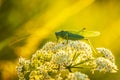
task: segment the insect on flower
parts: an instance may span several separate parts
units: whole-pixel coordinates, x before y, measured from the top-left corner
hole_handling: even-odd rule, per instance
[[[84,27],[83,29],[77,32],[72,32],[74,33],[67,31],[63,31],[55,32],[55,34],[58,42],[59,38],[60,38],[68,40],[77,40],[88,39],[88,37],[95,37],[100,35],[100,32],[96,31],[86,31],[86,29]]]
[[[68,40],[83,40],[87,40],[89,44],[90,44],[93,49],[93,50],[96,54],[96,52],[94,48],[88,38],[91,37],[95,37],[100,35],[100,32],[96,31],[86,31],[86,28],[85,28],[81,29],[81,30],[77,32],[63,31],[55,32],[55,33],[57,40],[58,43],[59,38],[66,39],[68,44]]]

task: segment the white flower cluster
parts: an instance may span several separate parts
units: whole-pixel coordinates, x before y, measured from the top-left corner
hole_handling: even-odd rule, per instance
[[[102,57],[100,57],[95,60],[96,66],[96,68],[94,69],[105,72],[109,72],[114,73],[118,71],[116,70],[118,70],[116,65],[114,64],[116,63],[113,63],[109,60]]]
[[[115,59],[111,51],[107,49],[103,48],[97,48],[98,52],[101,54],[102,54],[103,57],[109,60],[114,63],[115,62],[114,58]]]
[[[115,64],[115,60],[113,54],[108,49],[102,48],[98,48],[96,49],[100,55],[101,56],[95,57],[93,52],[91,46],[84,42],[78,41],[74,41],[68,40],[68,43],[66,43],[66,40],[58,43],[50,42],[46,43],[42,48],[43,49],[37,50],[35,54],[33,54],[30,60],[25,60],[24,58],[20,58],[19,61],[19,63],[17,67],[17,71],[19,79],[20,80],[89,80],[88,76],[87,75],[80,72],[80,68],[81,69],[83,70],[87,68],[88,69],[91,71],[92,69],[93,73],[95,70],[106,72],[117,72],[117,67]]]
[[[69,73],[68,78],[65,80],[89,80],[88,76],[80,72],[76,72],[74,73]]]
[[[55,54],[53,54],[51,61],[56,64],[65,66],[69,66],[72,62],[72,61],[69,54],[68,54],[64,51],[62,50],[60,51]]]

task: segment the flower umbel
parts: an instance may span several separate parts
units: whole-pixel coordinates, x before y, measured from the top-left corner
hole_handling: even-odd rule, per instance
[[[86,74],[80,72],[81,68],[83,70],[81,71],[86,70],[86,69],[91,71],[91,70],[95,71],[96,70],[105,72],[109,72],[114,73],[112,72],[117,72],[117,67],[115,64],[115,60],[113,55],[112,52],[107,49],[103,48],[98,48],[96,49],[100,55],[99,57],[94,57],[94,55],[91,46],[84,42],[78,41],[74,41],[68,40],[68,42],[66,45],[66,40],[58,43],[50,42],[46,43],[40,50],[36,51],[36,53],[32,55],[31,59],[29,60],[27,60],[21,57],[19,60],[18,66],[17,67],[17,71],[19,79],[20,80],[90,80]],[[102,57],[101,55],[102,53]]]
[[[115,62],[114,57],[111,51],[105,48],[97,48],[98,52],[101,54],[102,54],[103,57],[109,60],[114,63]]]

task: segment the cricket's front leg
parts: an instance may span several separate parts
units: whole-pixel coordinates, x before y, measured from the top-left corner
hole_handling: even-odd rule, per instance
[[[57,37],[56,35],[57,42],[58,44],[59,39],[58,35]]]
[[[64,36],[67,41],[67,43],[68,45],[68,41],[69,37],[67,33],[65,36]]]

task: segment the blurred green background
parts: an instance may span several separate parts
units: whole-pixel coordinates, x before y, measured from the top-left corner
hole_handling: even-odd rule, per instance
[[[16,70],[15,70],[18,60],[20,56],[24,57],[28,60],[32,54],[37,50],[41,48],[46,42],[51,41],[56,41],[56,39],[54,33],[56,31],[63,30],[76,31],[81,30],[84,26],[87,30],[91,30],[100,31],[101,35],[97,37],[93,38],[90,38],[91,42],[93,43],[95,47],[103,47],[107,48],[111,50],[115,56],[116,62],[117,67],[118,65],[118,70],[120,67],[120,41],[119,43],[120,37],[120,0],[0,0],[0,80],[18,80]],[[120,71],[117,71],[119,72],[113,74],[109,73],[105,73],[95,72],[95,74],[91,74],[90,72],[87,73],[91,79],[92,80],[120,80]]]

